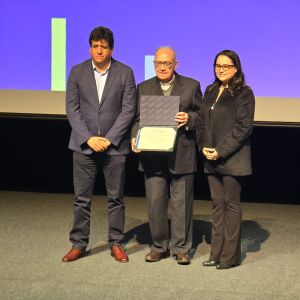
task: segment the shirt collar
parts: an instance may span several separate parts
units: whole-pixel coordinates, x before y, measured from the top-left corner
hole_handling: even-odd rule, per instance
[[[173,75],[173,77],[169,82],[163,83],[165,82],[160,82],[161,86],[171,86],[173,83],[175,79],[175,75]]]
[[[103,73],[99,72],[96,68],[96,66],[93,61],[92,59],[92,63],[93,69],[94,71],[100,73],[101,75],[105,75],[109,70],[111,66],[111,59],[107,68]]]
[[[160,82],[161,89],[164,91],[166,91],[170,89],[173,85],[175,79],[175,75],[173,75],[173,77],[170,81],[166,83],[162,82]]]

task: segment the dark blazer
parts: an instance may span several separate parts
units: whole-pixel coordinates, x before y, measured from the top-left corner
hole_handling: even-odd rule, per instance
[[[159,152],[142,152],[140,155],[140,162],[139,169],[149,173],[160,174],[164,168],[168,168],[171,173],[178,174],[187,174],[195,172],[197,169],[196,156],[196,148],[195,135],[196,121],[199,116],[199,110],[202,96],[199,82],[191,78],[185,77],[175,73],[175,78],[174,85],[171,92],[171,96],[180,96],[180,106],[179,111],[187,112],[189,115],[189,120],[187,126],[179,128],[173,152],[169,153]],[[157,77],[154,77],[139,84],[137,90],[138,104],[140,101],[140,95],[163,95],[160,83]],[[132,131],[132,137],[135,137],[139,128],[139,110]]]
[[[130,150],[130,145],[129,141],[130,135],[130,126],[136,113],[136,89],[134,76],[131,68],[113,59],[111,60],[111,64],[100,104],[99,103],[95,78],[91,58],[73,67],[69,76],[66,97],[66,109],[68,119],[72,128],[71,139],[70,137],[69,148],[75,151],[90,154],[93,152],[86,143],[89,138],[93,136],[101,136],[107,138],[112,144],[107,151],[107,155],[113,155],[128,154]]]
[[[202,154],[202,148],[205,147],[215,148],[221,157],[216,161],[205,160],[204,167],[205,173],[218,173],[226,175],[239,176],[249,175],[252,173],[251,162],[250,136],[252,132],[255,106],[255,99],[252,91],[248,86],[244,86],[237,90],[233,96],[225,89],[215,104],[219,89],[218,83],[207,87],[203,100],[197,133],[197,139],[199,150]]]

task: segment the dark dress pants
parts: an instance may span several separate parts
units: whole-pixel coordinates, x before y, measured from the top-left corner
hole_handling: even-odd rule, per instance
[[[125,208],[123,196],[126,155],[107,155],[103,153],[87,155],[73,151],[73,174],[75,198],[74,203],[74,222],[73,227],[70,233],[70,240],[74,247],[84,249],[87,247],[89,241],[90,227],[91,201],[97,174],[100,168],[102,168],[104,176],[108,201],[108,221],[109,229],[108,238],[110,248],[114,243],[123,244],[124,240]]]
[[[193,174],[183,175],[176,175],[165,172],[164,174],[157,175],[153,175],[145,173],[145,181],[148,215],[149,222],[153,245],[152,246],[152,250],[159,252],[167,252],[170,246],[172,256],[173,255],[187,252],[191,249],[192,243],[192,227],[193,193],[193,184],[194,176]],[[168,206],[169,194],[170,196],[171,230],[171,239],[169,238],[168,215]]]
[[[242,182],[242,177],[237,177],[221,175],[208,175],[208,179],[212,202],[212,234],[211,247],[210,260],[212,260],[230,265],[236,265],[241,263],[241,228],[242,212],[240,202],[240,198]]]

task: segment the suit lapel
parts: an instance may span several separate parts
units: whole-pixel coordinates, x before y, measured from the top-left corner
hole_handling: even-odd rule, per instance
[[[217,102],[219,103],[225,98],[228,96],[228,92],[227,89],[224,89],[219,98]],[[216,97],[215,98],[216,100]]]
[[[171,96],[176,96],[181,95],[183,91],[183,87],[179,76],[178,76],[176,72],[175,75],[174,85],[171,92]]]
[[[181,81],[179,76],[175,73],[175,76],[174,85],[171,91],[171,96],[178,96],[182,95],[183,91],[183,85]],[[182,97],[180,97],[179,110],[180,112],[182,109],[183,101],[184,101]]]
[[[117,68],[116,68],[114,59],[111,59],[111,62],[110,69],[109,69],[106,81],[103,92],[99,108],[100,109],[113,83],[115,78],[116,78]]]
[[[157,77],[155,77],[154,86],[153,95],[164,95],[163,91],[162,91],[160,83]]]
[[[217,86],[211,91],[209,99],[210,106],[211,105],[216,101],[218,94],[219,90],[219,86]],[[222,96],[223,95],[219,96],[222,97]]]
[[[90,88],[90,92],[91,96],[94,100],[95,104],[99,105],[99,101],[98,97],[97,88],[95,77],[93,69],[92,61],[90,60],[87,65],[87,76],[88,84]]]

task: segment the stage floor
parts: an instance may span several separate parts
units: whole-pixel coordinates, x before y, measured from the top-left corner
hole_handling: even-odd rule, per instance
[[[126,228],[127,250],[130,260],[128,264],[117,263],[110,255],[107,246],[107,216],[106,197],[95,195],[92,206],[91,233],[90,240],[89,255],[75,262],[62,264],[61,258],[69,250],[68,233],[73,223],[73,195],[0,191],[0,234],[1,238],[0,273],[0,299],[158,299],[273,299],[300,299],[300,205],[252,203],[243,203],[242,244],[243,262],[241,266],[228,270],[219,270],[202,267],[202,261],[208,258],[210,246],[211,214],[211,202],[206,200],[194,200],[194,240],[192,264],[186,266],[179,266],[174,259],[168,258],[156,263],[146,263],[143,258],[148,252],[148,246],[150,239],[146,208],[145,198],[126,197]]]

